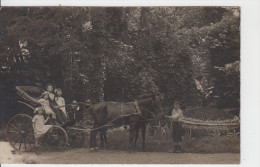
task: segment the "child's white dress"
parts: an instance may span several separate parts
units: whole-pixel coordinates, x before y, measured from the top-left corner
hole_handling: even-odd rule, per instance
[[[33,119],[32,120],[33,123],[35,124],[34,129],[35,134],[35,138],[39,138],[45,134],[52,126],[53,125],[44,125],[45,121],[43,115],[35,115]]]
[[[38,102],[42,105],[44,109],[46,114],[49,115],[55,115],[55,114],[51,108],[50,109],[49,101],[44,99],[39,99]]]
[[[65,99],[62,97],[58,97],[56,98],[55,99],[55,100],[59,107],[60,106],[64,106],[65,104]],[[65,107],[61,107],[63,108],[59,108],[62,110],[66,117],[67,117],[67,115]]]

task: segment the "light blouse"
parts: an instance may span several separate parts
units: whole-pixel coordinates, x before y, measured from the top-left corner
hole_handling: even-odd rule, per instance
[[[183,118],[183,113],[181,109],[173,109],[172,111],[172,115],[170,116],[173,120],[177,121],[181,121]]]
[[[65,106],[65,99],[62,97],[58,97],[54,99],[56,100],[55,101],[58,105],[59,106],[64,106],[64,107],[59,108],[64,112],[65,116],[67,116],[65,107],[64,104]]]

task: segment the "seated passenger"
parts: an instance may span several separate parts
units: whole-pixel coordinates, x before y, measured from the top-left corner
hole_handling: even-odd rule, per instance
[[[40,99],[39,98],[38,103],[40,103],[43,107],[44,110],[47,115],[51,115],[52,117],[52,118],[56,119],[56,115],[53,111],[50,106],[49,99],[49,94],[45,93],[44,93]]]
[[[48,84],[47,87],[47,91],[43,93],[48,93],[49,97],[49,102],[50,100],[51,104],[54,102],[54,98],[55,96],[53,92],[53,88],[54,89],[52,84]]]
[[[56,114],[56,115],[55,119],[56,117],[58,124],[62,125],[66,123],[68,120],[66,114],[67,113],[64,113],[62,109],[59,108],[59,103],[58,105],[55,99],[55,96],[53,92],[53,88],[54,89],[52,84],[48,84],[47,87],[47,91],[46,91],[43,93],[48,95],[48,97],[49,105],[48,105],[52,111]],[[60,108],[65,108],[65,100],[64,102],[64,107],[62,107]],[[52,123],[57,124],[56,122],[54,122]]]
[[[69,113],[68,111],[69,118],[71,122],[72,125],[73,123],[73,125],[77,122],[78,118],[78,112],[80,109],[79,105],[77,104],[76,100],[73,100],[72,104],[69,106],[68,105],[68,109]]]
[[[56,94],[58,95],[55,97],[55,101],[59,107],[59,109],[61,109],[66,117],[67,117],[67,115],[65,107],[65,100],[62,96],[62,90],[59,88],[58,87]]]
[[[65,107],[65,101],[63,97],[60,95],[62,95],[62,91],[59,87],[56,92],[56,97],[54,98],[55,104],[54,109],[56,113],[58,122],[61,124],[63,124],[63,125],[69,121],[69,118],[68,120],[67,115]]]

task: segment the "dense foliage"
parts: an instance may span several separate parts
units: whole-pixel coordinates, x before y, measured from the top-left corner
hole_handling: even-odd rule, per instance
[[[165,105],[170,106],[173,100],[180,100],[185,105],[215,105],[219,107],[239,107],[240,78],[239,72],[240,50],[240,14],[239,8],[205,7],[166,7],[144,8],[106,8],[84,7],[52,8],[40,7],[38,8],[2,8],[0,12],[0,63],[1,99],[9,96],[3,90],[11,89],[16,85],[32,85],[44,87],[46,83],[52,83],[57,87],[61,87],[64,91],[64,95],[69,103],[73,98],[82,101],[89,98],[95,103],[103,100],[110,101],[129,101],[134,99],[139,95],[146,92],[162,93],[165,98]],[[238,70],[227,74],[219,68],[238,61]]]

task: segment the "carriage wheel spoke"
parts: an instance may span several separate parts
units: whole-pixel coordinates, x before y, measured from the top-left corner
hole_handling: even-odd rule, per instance
[[[26,126],[28,122],[27,120],[29,120],[24,116],[22,117],[26,119],[23,119],[22,129],[25,130],[26,130]]]
[[[27,136],[34,136],[34,133],[27,133]]]
[[[15,117],[14,119],[13,119],[16,124],[19,124],[16,119]]]
[[[26,141],[24,137],[24,144],[25,150],[27,150],[26,145]]]
[[[28,139],[29,138],[25,138],[25,141],[29,142],[25,144],[28,146],[28,150],[31,150],[32,149],[32,145]]]
[[[33,129],[32,126],[32,124],[28,124],[25,128],[26,133],[27,132]]]
[[[27,136],[27,139],[33,142],[35,142],[31,137]]]
[[[28,134],[34,134],[34,132],[33,128],[30,128],[24,131]]]
[[[21,135],[20,134],[16,136],[11,138],[12,139],[14,139],[12,141],[16,144],[18,140],[19,140]],[[10,140],[10,139],[9,138],[9,140]]]
[[[22,143],[23,138],[21,138],[19,147],[19,151],[20,151]]]
[[[19,134],[14,136],[13,135],[10,139],[9,137],[8,140],[11,140],[18,137],[19,136],[21,135]]]
[[[13,146],[15,146],[17,144],[17,140],[20,138],[15,138],[17,139],[9,143]]]
[[[16,129],[16,130],[20,131],[20,129],[16,127],[14,127],[16,126],[10,123],[9,125]]]
[[[8,131],[8,133],[12,133],[19,134],[19,132],[15,131]]]

